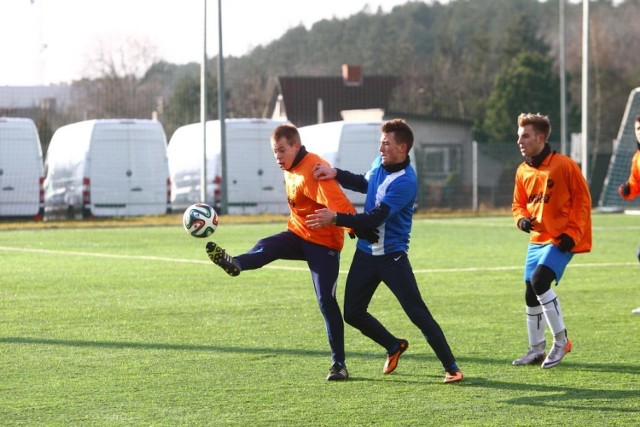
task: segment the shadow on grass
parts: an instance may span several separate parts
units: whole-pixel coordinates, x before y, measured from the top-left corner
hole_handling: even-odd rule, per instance
[[[597,388],[568,387],[552,385],[495,381],[490,379],[476,377],[465,379],[464,387],[476,387],[484,389],[493,389],[511,392],[521,392],[523,396],[515,398],[508,398],[503,401],[509,404],[539,407],[548,407],[601,412],[636,414],[640,414],[640,407],[638,403],[640,399],[640,390],[620,390]],[[619,407],[625,403],[615,401],[628,401],[630,407],[624,408]]]
[[[547,406],[557,408],[562,406],[566,409],[631,414],[640,414],[640,390],[620,390],[600,388],[568,387],[564,386],[500,381],[471,375],[465,377],[464,383],[454,385],[466,388],[492,389],[521,394],[521,397],[507,398],[503,401],[509,404],[542,407]],[[279,348],[253,347],[237,347],[210,345],[143,343],[137,342],[101,341],[68,340],[24,337],[1,337],[0,344],[43,345],[121,349],[165,350],[217,352],[260,355],[264,357],[286,354],[305,356],[326,356],[327,351]],[[611,372],[615,374],[618,381],[622,381],[621,375],[640,375],[640,365],[627,365],[596,363],[578,363],[566,361],[561,366],[584,371]],[[511,366],[509,360],[471,357],[459,359],[464,369],[464,363]],[[436,361],[434,354],[421,354],[405,355],[403,359],[425,360]],[[349,356],[367,359],[374,357],[379,358],[380,354],[373,354],[369,352],[349,352]],[[405,375],[393,373],[394,381],[423,383]],[[360,378],[352,378],[352,381],[384,381],[383,377],[379,379],[364,377]],[[632,403],[627,409],[619,406],[625,403],[607,404],[609,402],[627,400]],[[512,369],[522,369],[520,366]]]
[[[213,345],[149,343],[137,342],[72,340],[24,337],[0,337],[0,343],[15,344],[49,345],[73,347],[88,347],[122,349],[176,350],[210,352],[269,354],[273,353],[307,356],[312,355],[325,356],[327,351],[322,351],[306,349],[274,347],[225,346]],[[562,363],[563,367],[578,369],[582,371],[608,372],[620,375],[623,374],[640,375],[640,364],[635,365],[606,363],[586,363],[574,362],[569,359]],[[473,363],[487,365],[508,366],[514,369],[527,369],[527,367],[511,367],[511,360],[493,358],[461,357],[457,360],[463,366],[467,363]],[[412,354],[404,354],[402,360],[437,361],[435,355],[425,346],[424,350],[417,351]],[[365,359],[380,358],[383,352],[356,352],[348,350],[348,357],[360,357]]]

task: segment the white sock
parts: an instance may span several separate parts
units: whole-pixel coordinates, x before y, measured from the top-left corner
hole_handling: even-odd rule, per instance
[[[561,307],[556,294],[551,288],[550,290],[541,295],[536,296],[539,302],[540,302],[543,308],[543,312],[547,322],[554,337],[554,344],[557,343],[562,344],[566,342],[566,334],[562,334],[565,330],[565,326],[562,314]]]
[[[542,306],[532,307],[527,306],[526,309],[527,318],[526,319],[528,336],[530,347],[538,351],[544,351],[545,347],[545,335],[546,321],[543,317],[543,310]],[[536,348],[537,345],[540,348]]]

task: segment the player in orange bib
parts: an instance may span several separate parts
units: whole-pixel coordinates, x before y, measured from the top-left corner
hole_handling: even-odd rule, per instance
[[[618,192],[621,197],[626,200],[632,200],[640,195],[640,115],[637,115],[634,124],[634,128],[638,149],[635,153],[632,159],[630,172],[628,180],[620,185],[618,189]],[[632,313],[640,314],[640,307],[632,310]],[[640,262],[640,246],[638,249],[638,258]]]
[[[591,223],[591,199],[588,186],[577,164],[570,158],[552,151],[547,141],[551,131],[551,127],[548,117],[540,114],[524,113],[518,116],[518,145],[525,160],[516,170],[512,210],[516,225],[520,230],[531,234],[525,264],[524,279],[526,286],[525,295],[529,349],[522,358],[512,361],[514,365],[542,364],[542,368],[551,368],[558,365],[566,354],[572,350],[572,343],[567,335],[559,300],[551,285],[555,281],[558,285],[566,267],[575,253],[589,252],[592,246]],[[553,336],[553,346],[547,356],[546,352],[545,328],[548,324]]]
[[[271,136],[271,146],[276,162],[284,172],[286,191],[290,212],[286,230],[271,236],[259,240],[252,249],[245,253],[234,257],[214,242],[208,242],[206,248],[209,258],[231,276],[237,276],[243,271],[258,269],[278,259],[299,260],[306,261],[310,271],[320,309],[324,319],[332,355],[332,365],[326,380],[343,380],[348,379],[344,346],[344,325],[340,308],[336,299],[336,292],[339,269],[340,255],[344,242],[344,228],[333,225],[321,228],[310,228],[305,224],[306,216],[324,208],[329,208],[336,211],[355,213],[357,212],[336,181],[317,181],[313,174],[314,165],[318,163],[329,164],[318,155],[306,151],[296,127],[290,124],[284,124],[276,127]]]

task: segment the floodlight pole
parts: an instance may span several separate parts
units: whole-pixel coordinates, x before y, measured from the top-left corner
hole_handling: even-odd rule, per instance
[[[587,179],[587,170],[588,150],[588,56],[589,22],[589,0],[583,0],[582,55],[582,111],[581,134],[581,167],[583,176]]]
[[[559,15],[560,19],[559,26],[559,46],[560,82],[560,98],[561,142],[561,153],[565,155],[567,154],[567,140],[566,95],[566,75],[565,52],[565,0],[559,0]]]
[[[218,0],[218,39],[219,43],[218,64],[218,109],[220,128],[221,156],[221,181],[222,186],[221,191],[221,213],[228,214],[228,198],[227,159],[226,134],[226,125],[225,118],[226,114],[225,107],[225,95],[224,72],[223,46],[222,37],[222,15],[221,0]]]
[[[207,202],[206,196],[207,194],[206,189],[207,185],[206,158],[206,107],[207,103],[206,94],[206,72],[207,50],[207,44],[206,40],[207,36],[207,0],[203,0],[203,6],[204,10],[203,17],[203,58],[201,66],[200,85],[200,118],[202,126],[202,163],[200,180],[201,184],[200,199],[203,204]]]

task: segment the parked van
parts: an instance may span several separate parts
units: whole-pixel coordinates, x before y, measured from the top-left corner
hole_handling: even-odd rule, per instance
[[[41,220],[44,210],[44,201],[43,182],[44,178],[41,146],[36,126],[32,120],[27,118],[10,118],[0,117],[0,218],[26,217],[32,217],[37,220]]]
[[[267,119],[239,118],[225,120],[227,180],[227,200],[228,214],[289,213],[283,173],[276,163],[271,149],[270,138],[272,131],[284,121]],[[168,147],[169,167],[172,185],[172,211],[179,212],[191,204],[202,201],[200,192],[201,186],[203,128],[201,122],[179,127],[170,139]],[[220,133],[220,120],[211,120],[206,123],[206,194],[204,202],[218,208],[221,202],[222,180],[222,167]]]
[[[310,151],[319,155],[329,162],[331,166],[358,174],[364,174],[369,170],[374,159],[379,153],[379,143],[381,135],[381,127],[384,121],[336,121],[319,124],[299,127],[299,131],[303,145]],[[345,193],[355,206],[364,206],[366,194],[351,191],[345,189]],[[412,155],[411,157],[412,164],[417,174],[417,169]]]
[[[61,127],[54,133],[48,149],[45,161],[45,218],[54,218],[60,216],[71,218],[155,215],[168,213],[170,206],[170,187],[166,137],[161,124],[154,120],[124,119],[104,119],[79,122]]]

